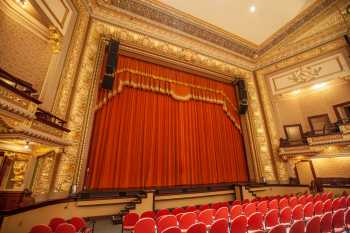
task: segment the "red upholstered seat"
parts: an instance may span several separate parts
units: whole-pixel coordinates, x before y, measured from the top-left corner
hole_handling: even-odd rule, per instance
[[[228,207],[224,206],[226,207],[222,207],[217,210],[214,217],[215,220],[219,219],[223,219],[228,220],[229,213],[228,211]]]
[[[30,233],[53,233],[53,230],[48,225],[40,224],[38,225],[36,225],[32,227]]]
[[[234,200],[231,204],[232,206],[236,205],[240,205],[241,203],[241,201],[239,200]]]
[[[305,195],[301,195],[298,199],[298,204],[305,205],[306,203],[306,196]]]
[[[232,207],[230,213],[230,215],[231,221],[238,216],[242,214],[242,206],[240,205],[236,205]]]
[[[208,209],[201,211],[199,214],[197,219],[198,221],[204,223],[208,228],[211,225],[214,217],[214,214],[215,210],[213,209]]]
[[[211,208],[209,206],[209,204],[206,204],[204,205],[199,206],[198,210],[201,211]]]
[[[289,226],[291,224],[292,218],[292,211],[290,207],[286,207],[282,209],[280,213],[280,223],[286,226]]]
[[[181,218],[184,213],[180,213],[176,215],[177,221],[179,222]]]
[[[301,204],[299,204],[293,208],[292,213],[292,218],[294,221],[297,220],[303,220],[304,218],[303,208]]]
[[[350,195],[348,195],[347,200],[347,205],[349,209],[350,207]]]
[[[319,202],[317,201],[321,201],[321,195],[318,193],[314,195],[314,203]]]
[[[262,213],[258,212],[256,212],[252,214],[248,217],[248,230],[258,230],[263,229],[263,218]]]
[[[334,193],[332,192],[328,192],[327,195],[327,199],[333,199],[334,197]]]
[[[314,205],[314,214],[317,215],[323,215],[323,205],[322,201],[317,201]]]
[[[260,212],[264,215],[267,213],[268,209],[268,205],[267,201],[262,201],[258,203],[257,207],[257,211]]]
[[[179,226],[182,231],[186,231],[190,226],[196,222],[197,215],[195,214],[197,213],[191,212],[186,212],[188,213],[184,213],[181,217],[179,222]]]
[[[330,212],[325,213],[322,217],[321,216],[320,225],[321,233],[331,233],[333,229],[332,226],[332,213]]]
[[[228,233],[229,228],[228,227],[228,223],[226,219],[219,219],[215,221],[214,222],[211,227],[210,229],[210,233]]]
[[[315,216],[313,217],[307,222],[306,227],[306,233],[319,233],[320,231],[320,218],[319,216]]]
[[[169,215],[170,213],[171,212],[167,209],[161,209],[159,210],[158,210],[154,218],[157,219],[158,219],[163,216],[165,215]]]
[[[350,208],[348,208],[345,213],[345,219],[344,217],[346,227],[349,231],[350,229]]]
[[[192,225],[191,225],[187,231],[187,233],[206,233],[206,225],[203,223],[196,223]]]
[[[312,218],[314,214],[314,207],[312,202],[308,202],[304,207],[303,209],[304,215],[305,220],[308,220]]]
[[[334,212],[339,209],[340,209],[340,198],[335,198],[332,202],[332,211]]]
[[[170,212],[174,215],[176,215],[180,213],[184,213],[186,211],[181,207],[177,207],[179,208],[175,208]]]
[[[175,226],[176,227],[170,227],[166,229],[165,229],[161,232],[157,232],[160,233],[181,233],[181,229],[179,227]]]
[[[289,198],[289,205],[292,210],[297,204],[298,206],[298,201],[297,197],[293,196]]]
[[[146,211],[142,213],[140,217],[141,218],[154,218],[155,216],[155,212],[153,211]]]
[[[344,215],[345,217],[344,211],[343,209],[339,209],[334,212],[332,220],[333,232],[335,233],[339,233],[344,231],[345,229],[345,222]]]
[[[195,206],[188,206],[187,208],[186,206],[185,212],[196,212],[197,211],[197,207]]]
[[[323,206],[323,211],[324,213],[328,212],[332,212],[332,201],[331,199],[327,199],[326,202],[325,200],[323,204],[324,208]]]
[[[278,204],[278,200],[276,199],[274,199],[270,201],[269,203],[269,207],[270,211],[272,209],[279,209]]]
[[[256,204],[254,203],[250,203],[245,207],[244,212],[247,217],[248,217],[255,212],[256,212]]]
[[[158,233],[159,232],[161,232],[166,229],[170,227],[177,226],[177,219],[175,215],[165,215],[162,217],[161,218],[157,224]]]
[[[305,201],[306,199],[306,203],[310,203],[309,202],[313,203],[314,202],[314,198],[312,194],[308,194],[310,195],[307,195]]]
[[[275,226],[270,230],[269,229],[269,233],[286,233],[286,227],[282,225],[279,225]]]
[[[321,199],[324,203],[328,198],[328,195],[325,191],[323,194],[322,192]]]
[[[156,224],[154,220],[155,219],[149,218],[142,218],[136,223],[134,229],[134,233],[153,233],[155,232],[155,228]]]
[[[339,208],[342,209],[346,209],[347,207],[347,201],[345,196],[344,196],[340,198],[339,201]]]
[[[123,230],[132,231],[134,228],[136,224],[139,219],[139,215],[136,213],[128,213],[128,214],[124,216],[123,222],[123,226],[122,228]]]
[[[289,228],[289,233],[304,233],[305,227],[304,222],[303,220],[300,220],[296,221],[292,224],[290,230]]]
[[[277,209],[273,209],[269,211],[268,211],[265,217],[265,228],[268,229],[272,228],[273,227],[278,225],[279,223],[279,214]]]
[[[289,206],[288,199],[287,198],[283,198],[279,200],[279,208],[282,209]]]
[[[231,225],[231,233],[247,233],[247,217],[243,215],[238,215],[240,216],[235,217],[232,222]]]
[[[76,229],[74,226],[74,225],[67,223],[63,223],[58,226],[57,227],[55,233],[76,233],[77,230]]]
[[[61,223],[65,223],[65,220],[62,218],[55,217],[57,218],[52,218],[49,223],[49,225],[53,231],[55,231],[58,225],[63,224]]]
[[[75,226],[76,230],[79,231],[83,228],[86,228],[87,226],[86,222],[83,218],[79,217],[74,217],[68,222]]]

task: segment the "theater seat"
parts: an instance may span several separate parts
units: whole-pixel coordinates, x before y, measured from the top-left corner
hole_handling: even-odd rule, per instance
[[[33,226],[30,232],[31,233],[53,233],[52,229],[48,226],[43,224],[41,224]]]
[[[154,219],[150,218],[142,218],[144,219],[140,219],[135,225],[134,229],[134,233],[154,233],[155,231],[155,227],[156,225]]]

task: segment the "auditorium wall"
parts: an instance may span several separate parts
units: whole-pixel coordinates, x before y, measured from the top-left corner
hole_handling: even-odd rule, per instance
[[[313,159],[312,162],[316,175],[316,177],[321,178],[333,177],[342,178],[350,178],[350,157],[336,157],[334,158],[321,158]]]
[[[32,84],[34,88],[40,92],[48,69],[52,54],[52,51],[48,42],[44,40],[24,27],[19,23],[10,17],[0,8],[0,33],[1,37],[0,44],[0,67],[4,69],[15,76]]]

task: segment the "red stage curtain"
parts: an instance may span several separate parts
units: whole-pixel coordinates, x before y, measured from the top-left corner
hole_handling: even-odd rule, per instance
[[[98,103],[96,109],[88,163],[89,171],[86,182],[89,189],[160,187],[164,186],[206,184],[230,182],[247,181],[247,170],[238,114],[235,109],[237,105],[234,93],[234,88],[230,85],[207,79],[184,72],[124,56],[119,56],[117,76],[113,92],[99,90]]]

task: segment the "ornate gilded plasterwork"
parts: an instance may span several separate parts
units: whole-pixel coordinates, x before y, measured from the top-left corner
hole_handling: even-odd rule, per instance
[[[33,183],[31,189],[35,197],[36,196],[46,194],[48,194],[50,190],[51,181],[55,165],[56,157],[55,152],[52,151],[44,155],[37,157],[36,165],[35,169],[35,173],[33,177]]]

